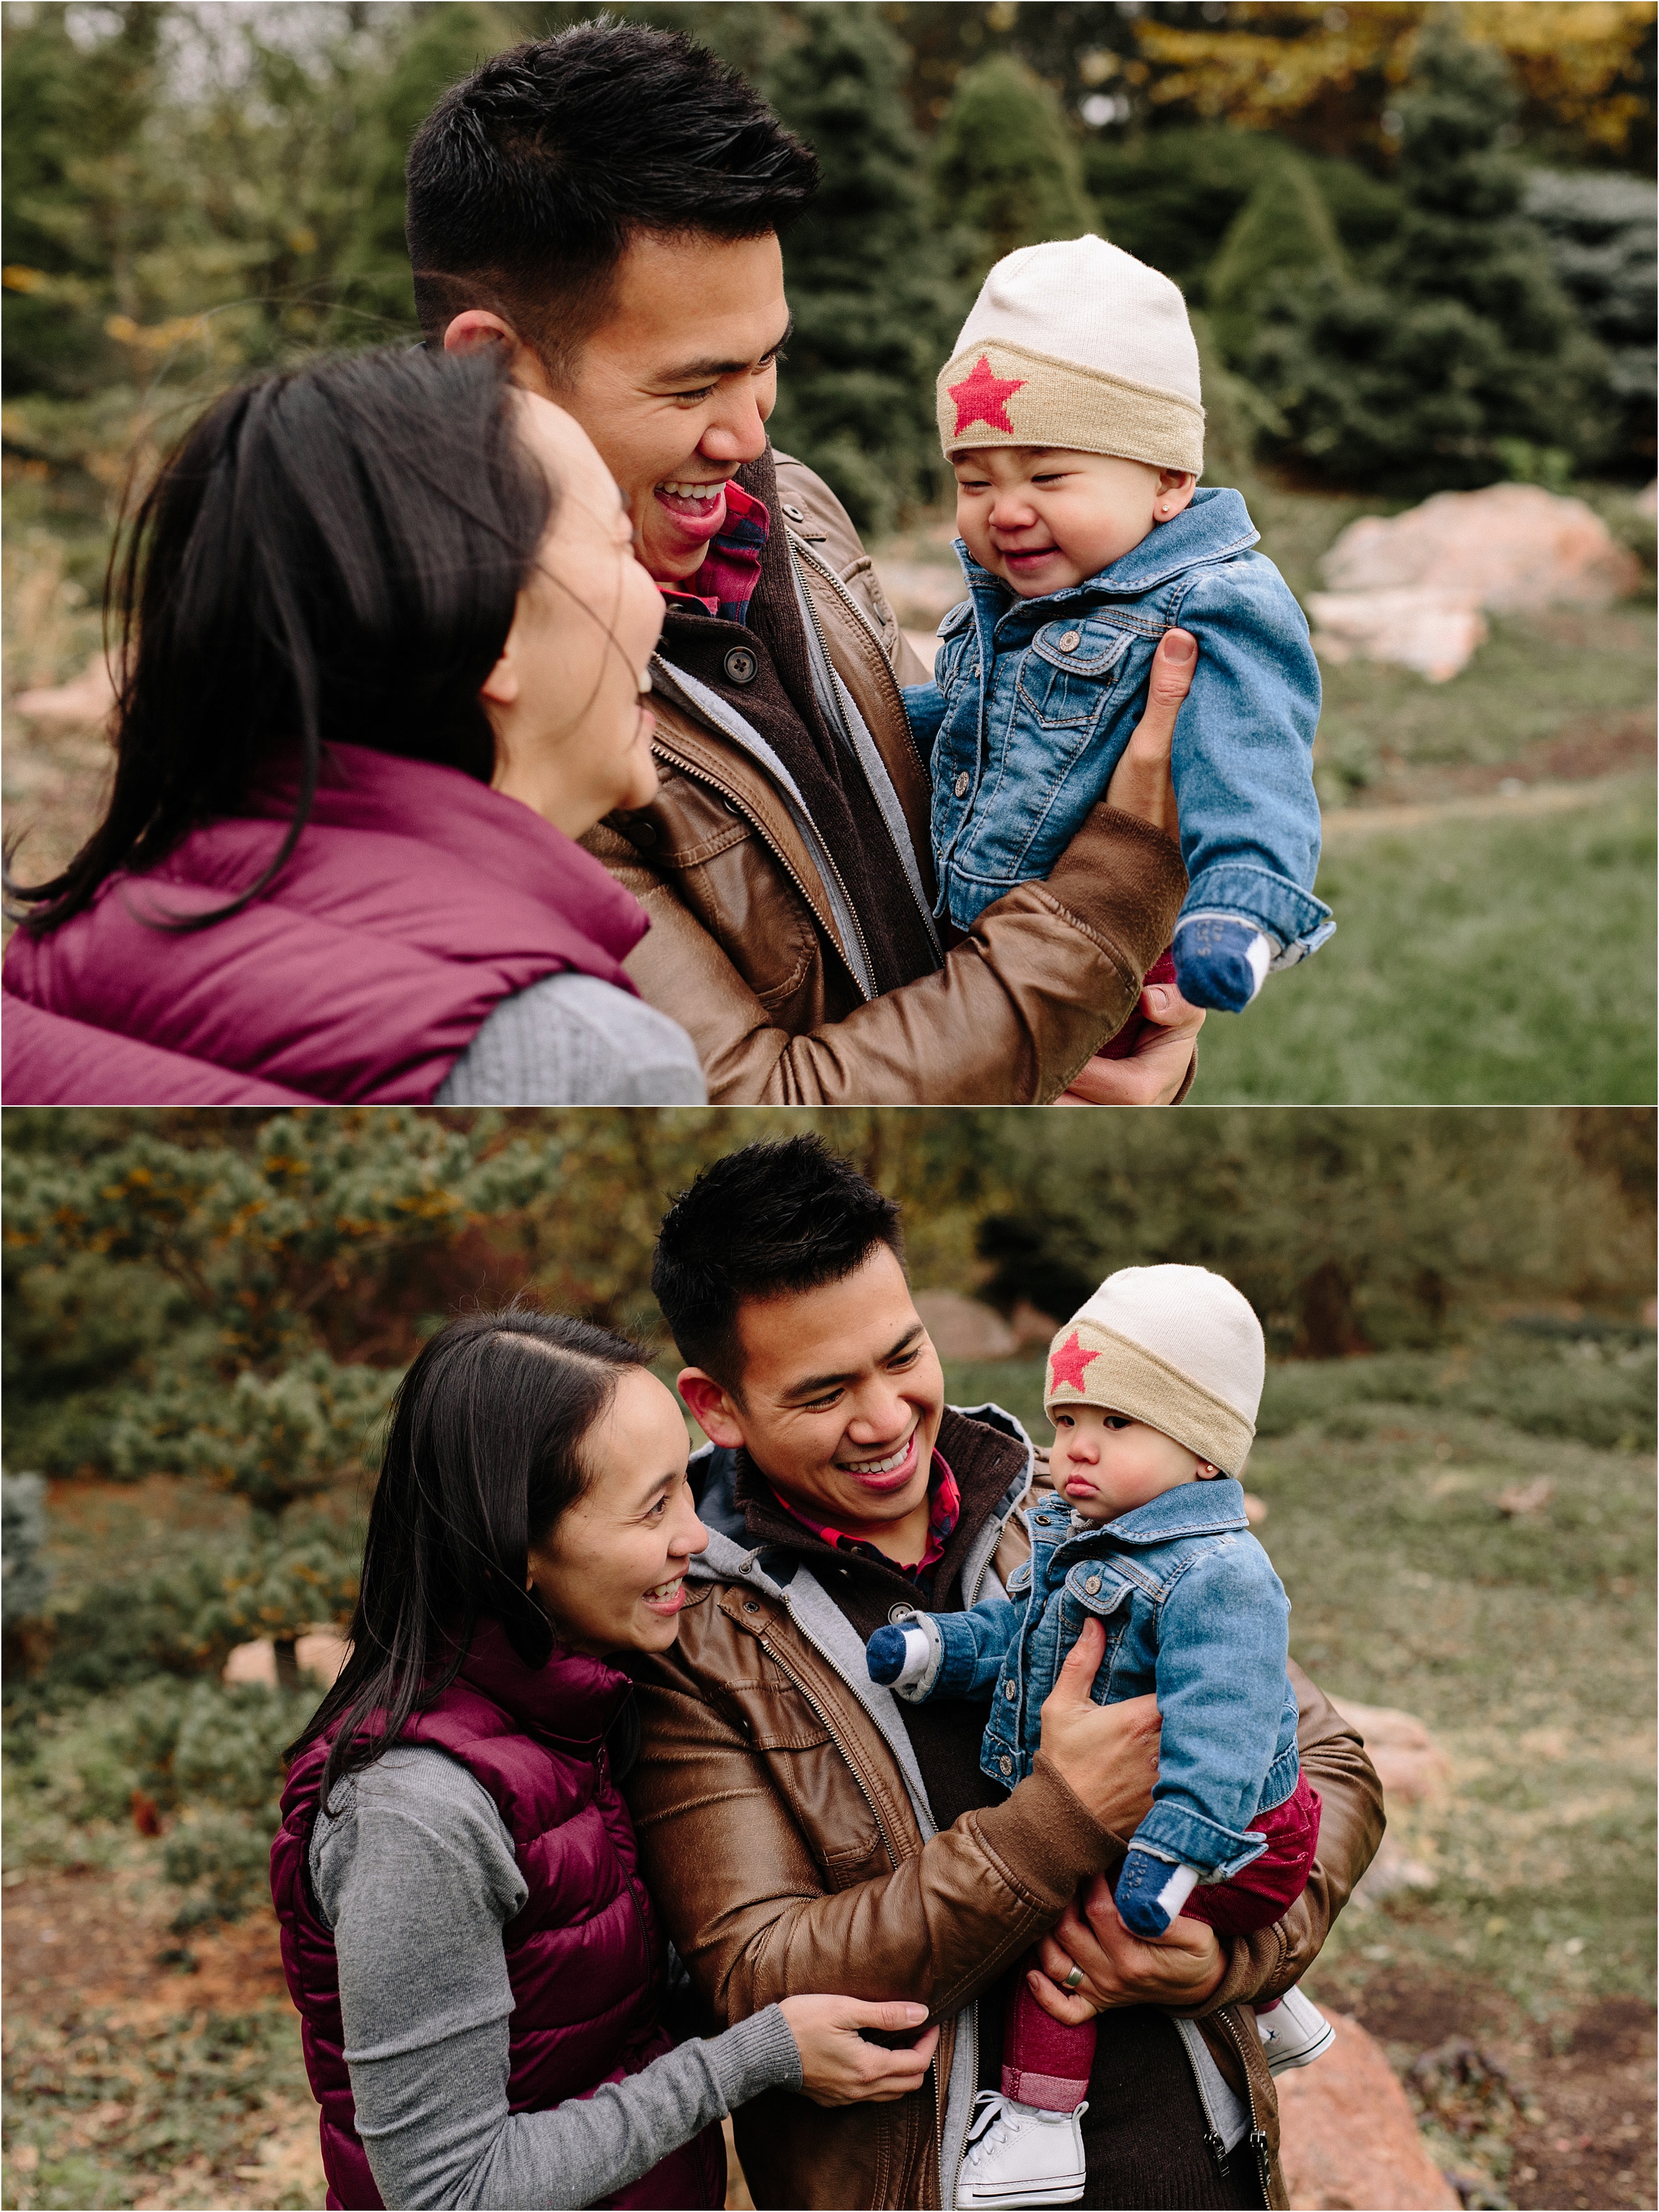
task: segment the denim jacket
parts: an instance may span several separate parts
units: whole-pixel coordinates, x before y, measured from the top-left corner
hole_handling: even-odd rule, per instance
[[[1260,927],[1280,947],[1273,965],[1291,966],[1331,934],[1330,908],[1312,894],[1322,841],[1310,759],[1322,693],[1304,613],[1271,561],[1249,550],[1259,536],[1237,490],[1199,489],[1189,507],[1107,568],[1075,587],[1022,601],[956,544],[971,596],[944,618],[933,682],[903,693],[914,733],[933,767],[932,836],[939,884],[939,911],[965,929],[984,907],[1020,883],[1045,877],[1104,790],[1146,704],[1152,656],[1165,629],[1183,627],[1200,647],[1191,691],[1176,727],[1172,767],[1189,889],[1182,913],[1237,915]]]
[[[1289,1601],[1263,1549],[1249,1533],[1242,1487],[1232,1477],[1183,1484],[1107,1524],[1079,1522],[1062,1497],[1049,1495],[1025,1513],[1033,1553],[1011,1577],[1007,1595],[959,1613],[915,1615],[934,1650],[926,1677],[898,1694],[917,1702],[944,1697],[993,1700],[980,1761],[985,1773],[1011,1790],[1030,1771],[1040,1740],[1040,1708],[1088,1616],[1102,1619],[1108,1643],[1091,1695],[1103,1705],[1155,1692],[1163,1723],[1154,1808],[1135,1833],[1134,1844],[1218,1881],[1232,1878],[1267,1847],[1248,1824],[1290,1796],[1297,1782],[1297,1698],[1287,1678]]]

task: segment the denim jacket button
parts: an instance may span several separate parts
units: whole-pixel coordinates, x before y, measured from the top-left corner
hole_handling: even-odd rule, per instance
[[[969,774],[965,771],[958,774],[953,787],[954,793],[957,798],[961,799],[966,796],[969,789],[970,781]]]
[[[1060,650],[1068,653],[1074,651],[1081,641],[1081,633],[1076,630],[1068,630],[1062,635],[1058,641]]]
[[[998,1763],[1000,1771],[1005,1775],[1012,1773],[1013,1763],[1012,1758],[1005,1754],[1000,1758]]]
[[[1005,1684],[1004,1688],[1004,1697],[1009,1702],[1016,1701],[1018,1695],[1017,1686],[1011,1681]]]
[[[1097,1594],[1101,1587],[1101,1577],[1097,1576],[1090,1576],[1084,1583],[1084,1589],[1087,1595],[1093,1595]]]

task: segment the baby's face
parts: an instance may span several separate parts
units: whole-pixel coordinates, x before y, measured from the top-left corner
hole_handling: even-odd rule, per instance
[[[1056,1433],[1050,1462],[1054,1484],[1081,1518],[1092,1522],[1108,1522],[1198,1476],[1201,1462],[1194,1453],[1147,1425],[1106,1409],[1082,1404],[1056,1407],[1052,1416]]]
[[[1024,598],[1041,597],[1080,583],[1131,551],[1157,526],[1189,505],[1196,479],[1189,473],[1116,457],[1054,449],[1011,447],[975,450],[955,457],[958,529],[975,560]]]

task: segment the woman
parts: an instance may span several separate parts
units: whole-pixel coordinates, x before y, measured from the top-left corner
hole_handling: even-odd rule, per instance
[[[686,1486],[687,1433],[677,1405],[633,1346],[586,1324],[517,1309],[452,1322],[422,1350],[400,1388],[369,1526],[350,1659],[295,1750],[271,1870],[289,1987],[301,2017],[332,2206],[722,2205],[726,2182],[719,2118],[763,2088],[792,2086],[823,2105],[897,2098],[924,2080],[939,2032],[896,2051],[861,2040],[860,2028],[917,2033],[926,2008],[809,1996],[770,2007],[720,2035],[674,2046],[661,2021],[665,1948],[636,1870],[634,1831],[617,1784],[638,1741],[630,1685],[615,1659],[674,1643],[685,1562],[707,1542]]]
[[[109,608],[125,634],[112,789],[103,822],[61,875],[12,893],[30,910],[4,961],[7,1103],[669,1103],[703,1099],[703,1079],[684,1030],[638,998],[622,963],[648,926],[642,909],[575,841],[612,809],[638,807],[655,794],[647,669],[662,622],[662,600],[635,560],[619,493],[583,432],[563,411],[506,383],[495,360],[398,351],[319,361],[226,394],[196,423],[143,501],[111,578]]]

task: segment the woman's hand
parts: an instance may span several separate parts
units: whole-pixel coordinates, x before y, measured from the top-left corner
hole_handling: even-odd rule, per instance
[[[1157,1105],[1170,1103],[1182,1087],[1192,1060],[1194,1043],[1206,1018],[1205,1011],[1187,1002],[1174,984],[1147,986],[1141,994],[1139,1008],[1147,1021],[1128,1056],[1115,1060],[1098,1054],[1089,1060],[1055,1103],[1061,1105]]]
[[[797,2044],[803,2066],[803,2093],[812,2101],[827,2108],[863,2101],[892,2101],[921,2088],[939,2039],[939,2027],[930,2028],[910,2047],[893,2050],[862,2039],[861,2029],[901,2033],[920,2030],[927,2017],[925,2004],[902,2002],[872,2002],[843,1996],[813,1995],[784,1999],[780,2007]]]
[[[1152,1941],[1136,1936],[1121,1923],[1104,1875],[1097,1875],[1080,1912],[1074,1899],[1054,1930],[1038,1946],[1042,1971],[1028,1972],[1028,1983],[1036,2001],[1053,2018],[1076,2026],[1106,2009],[1147,2003],[1186,2011],[1205,2002],[1222,1979],[1226,1960],[1212,1929],[1197,1920],[1178,1916],[1162,1936]],[[1073,1970],[1081,1970],[1084,1979],[1070,1992],[1062,1986]]]
[[[1108,805],[1134,815],[1174,840],[1178,838],[1178,820],[1170,766],[1176,721],[1195,672],[1198,651],[1196,640],[1181,629],[1166,630],[1153,657],[1146,707],[1109,781],[1104,797]]]
[[[1150,1810],[1158,1773],[1160,1723],[1155,1698],[1150,1694],[1099,1707],[1091,1700],[1090,1689],[1105,1652],[1105,1630],[1099,1620],[1091,1617],[1085,1624],[1041,1710],[1041,1749],[1053,1762],[1068,1788],[1101,1826],[1127,1838]]]

